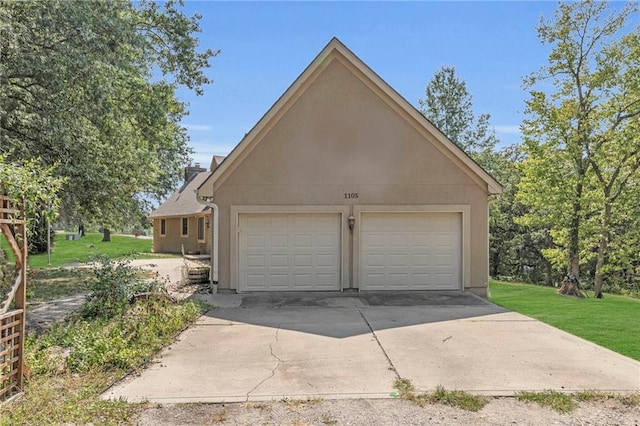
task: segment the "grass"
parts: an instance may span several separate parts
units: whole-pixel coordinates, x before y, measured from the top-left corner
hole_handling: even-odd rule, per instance
[[[542,407],[550,408],[562,414],[574,411],[578,406],[578,402],[591,401],[603,401],[612,399],[628,407],[640,407],[640,393],[622,394],[608,393],[590,390],[573,393],[565,393],[552,390],[547,390],[542,392],[534,392],[522,391],[516,393],[516,399],[521,402],[536,403]],[[438,403],[469,411],[477,412],[489,403],[490,398],[480,395],[476,395],[463,391],[449,391],[439,385],[434,392],[419,394],[409,379],[402,378],[395,381],[394,386],[398,392],[393,394],[422,407],[428,404]]]
[[[47,269],[31,270],[29,277],[27,289],[27,298],[29,302],[41,302],[53,300],[74,295],[85,293],[89,291],[89,281],[93,279],[94,275],[91,269],[85,268],[53,268]]]
[[[534,402],[541,406],[550,408],[560,413],[571,413],[577,406],[577,405],[572,396],[572,395],[552,390],[548,390],[543,392],[518,392],[516,395],[516,399],[523,402]]]
[[[48,257],[46,253],[29,256],[29,264],[32,269],[55,267],[70,263],[84,263],[90,260],[91,257],[100,254],[104,254],[114,259],[128,255],[138,254],[151,254],[152,246],[152,240],[135,238],[124,236],[112,235],[111,242],[102,242],[102,234],[98,233],[85,234],[80,240],[66,240],[63,234],[57,236],[56,242],[52,250],[51,257],[51,265],[48,265]]]
[[[395,381],[395,387],[398,391],[400,397],[410,401],[423,408],[426,404],[433,403],[438,403],[469,411],[477,412],[483,408],[489,401],[487,397],[480,395],[476,395],[463,391],[456,390],[450,391],[439,385],[434,392],[428,393],[417,393],[412,383],[407,379],[401,379]]]
[[[515,284],[492,281],[490,285],[491,295],[490,300],[494,303],[517,312],[537,319],[560,329],[634,359],[640,361],[640,327],[634,326],[640,323],[640,300],[624,296],[606,294],[603,299],[587,298],[581,299],[559,295],[555,288],[521,284]]]
[[[152,239],[115,235],[111,236],[111,242],[102,242],[102,233],[88,233],[79,240],[66,240],[65,234],[58,234],[51,255],[51,265],[48,264],[48,254],[44,253],[29,256],[29,266],[34,269],[57,267],[70,263],[84,263],[89,261],[92,256],[103,254],[115,259],[127,256],[135,256],[141,258],[171,257],[172,256],[152,253]],[[10,263],[15,261],[7,243],[2,235],[0,239],[0,248],[4,249]]]

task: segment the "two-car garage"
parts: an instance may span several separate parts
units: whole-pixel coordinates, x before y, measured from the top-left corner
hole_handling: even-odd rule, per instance
[[[267,212],[244,212],[237,215],[238,291],[337,291],[353,287],[363,290],[462,290],[462,212],[359,212],[352,235],[344,224],[346,217],[344,212]]]

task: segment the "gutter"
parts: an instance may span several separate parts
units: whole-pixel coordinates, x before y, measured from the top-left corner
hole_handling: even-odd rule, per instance
[[[218,263],[218,247],[219,245],[218,240],[219,218],[219,208],[213,201],[212,197],[199,197],[196,190],[196,200],[201,204],[210,207],[213,212],[212,237],[212,251],[211,255],[212,261],[212,272],[210,279],[211,289],[212,293],[217,293],[219,264]]]

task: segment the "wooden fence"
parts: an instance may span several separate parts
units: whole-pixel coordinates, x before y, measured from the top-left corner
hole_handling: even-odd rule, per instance
[[[16,208],[7,196],[0,194],[0,230],[8,243],[15,257],[16,277],[4,300],[0,300],[0,403],[9,399],[22,392],[25,369],[24,356],[26,305],[27,242],[26,227],[23,208]]]

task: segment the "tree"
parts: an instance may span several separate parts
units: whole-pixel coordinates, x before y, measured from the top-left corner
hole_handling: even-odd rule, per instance
[[[551,262],[543,255],[543,251],[549,248],[552,243],[548,230],[544,227],[534,226],[528,226],[517,223],[515,219],[527,212],[527,208],[516,199],[517,190],[521,175],[519,166],[524,159],[520,145],[513,145],[506,147],[495,153],[495,167],[494,175],[503,185],[504,190],[498,199],[490,204],[489,224],[490,228],[490,275],[495,278],[499,277],[537,283],[543,282],[547,285],[552,285],[554,274]]]
[[[594,289],[597,297],[602,297],[602,282],[607,269],[607,255],[616,216],[625,212],[615,210],[624,205],[617,202],[637,179],[640,157],[639,119],[640,115],[640,47],[638,42],[640,27],[633,28],[630,34],[621,35],[638,6],[630,2],[613,12],[605,2],[586,1],[560,4],[553,19],[540,21],[537,34],[543,43],[553,45],[549,58],[549,64],[530,76],[524,83],[529,89],[542,82],[554,88],[550,95],[540,90],[531,90],[526,111],[530,117],[522,125],[525,138],[524,149],[527,157],[523,164],[523,177],[520,184],[519,200],[532,208],[521,219],[523,223],[536,223],[548,225],[557,248],[548,254],[558,266],[568,264],[570,274],[580,277],[580,267],[596,255]]]
[[[159,5],[155,2],[60,0],[36,0],[27,2],[0,2],[0,148],[11,159],[41,158],[45,165],[59,164],[54,170],[57,176],[66,178],[61,194],[61,214],[66,221],[99,223],[108,229],[140,215],[150,198],[162,198],[175,187],[189,155],[186,131],[179,125],[187,106],[176,99],[175,89],[181,84],[201,94],[203,86],[212,82],[203,72],[217,52],[197,52],[198,40],[193,36],[200,31],[199,16],[186,17],[172,0]]]
[[[64,179],[54,177],[54,167],[44,167],[38,159],[15,162],[8,162],[6,154],[0,154],[0,193],[6,194],[16,205],[24,206],[24,210],[28,239],[30,247],[30,253],[34,251],[31,246],[31,241],[40,229],[33,224],[40,221],[51,222],[56,218],[59,207],[59,199],[57,195],[64,183]]]
[[[481,114],[476,118],[473,111],[472,96],[467,90],[465,82],[457,77],[453,67],[443,67],[432,77],[425,90],[426,99],[419,99],[420,112],[428,119],[453,142],[482,165],[490,169],[492,159],[491,155],[498,141],[493,130],[489,126],[490,114]]]

